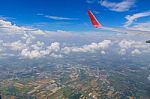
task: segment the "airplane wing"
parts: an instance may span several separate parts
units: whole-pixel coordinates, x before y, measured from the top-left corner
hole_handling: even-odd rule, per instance
[[[91,22],[94,27],[99,28],[102,26],[98,21],[94,15],[90,10],[88,10],[88,14],[90,18]]]
[[[121,32],[129,34],[146,34],[150,35],[150,33],[147,31],[139,31],[126,29],[118,28],[103,27],[105,26],[102,27],[102,26],[99,22],[91,11],[92,10],[88,10],[88,14],[90,18],[92,25],[97,28],[101,28],[105,30],[116,31],[117,32]],[[150,40],[147,40],[146,43],[150,43]]]

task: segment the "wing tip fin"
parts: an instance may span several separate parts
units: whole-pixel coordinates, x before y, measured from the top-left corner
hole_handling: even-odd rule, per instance
[[[99,28],[102,27],[102,26],[96,18],[90,9],[88,9],[88,14],[90,18],[92,24],[95,28]]]

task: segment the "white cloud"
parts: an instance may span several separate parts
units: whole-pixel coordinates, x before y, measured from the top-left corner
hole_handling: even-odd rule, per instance
[[[37,41],[36,44],[31,45],[32,48],[36,50],[41,50],[45,44],[43,44],[45,43],[41,41]]]
[[[98,44],[99,48],[105,49],[109,47],[110,44],[112,44],[112,41],[110,40],[105,40],[99,43]]]
[[[60,50],[60,43],[59,42],[55,42],[53,43],[49,46],[47,47],[49,51],[55,52],[59,52]]]
[[[128,15],[125,17],[127,20],[127,22],[123,25],[126,27],[127,27],[133,23],[136,19],[143,17],[150,16],[150,11],[145,11],[147,12],[137,13],[132,15]]]
[[[101,55],[102,53],[103,55],[107,53],[105,51],[101,51]]]
[[[127,54],[127,50],[128,50],[135,49],[131,51],[131,54],[134,55],[138,55],[143,53],[147,53],[150,49],[150,46],[140,41],[129,40],[123,39],[125,40],[121,40],[118,44],[120,48],[119,54],[123,55]]]
[[[40,13],[36,14],[39,16],[40,16],[54,20],[77,20],[79,18],[72,18],[60,16],[45,15]]]
[[[119,54],[121,55],[125,55],[126,53],[126,49],[120,49]]]
[[[0,20],[0,32],[2,33],[13,34],[11,35],[16,34],[22,34],[29,33],[27,34],[31,33],[29,34],[40,35],[45,35],[45,31],[44,31],[30,27],[18,26],[14,24],[10,23],[12,22],[2,20],[1,18]]]
[[[12,22],[1,20],[0,18],[0,32],[5,33],[12,33],[10,34],[14,33],[18,34],[16,33],[24,33],[24,29],[25,30],[27,29],[24,27],[19,27],[14,24],[10,23]]]
[[[97,43],[92,43],[88,45],[85,45],[81,47],[65,47],[62,49],[64,53],[77,52],[94,52],[100,50],[104,50],[108,48],[112,43],[111,40],[104,40],[104,41]],[[101,53],[104,54],[104,51]]]
[[[27,45],[32,43],[32,41],[37,37],[34,36],[30,33],[24,33],[22,37],[21,37],[24,41],[25,39],[25,42]]]
[[[133,30],[146,31],[150,32],[150,22],[146,22],[144,23],[138,23],[130,27],[128,27],[128,29]],[[150,33],[149,32],[149,34],[150,34]]]
[[[107,0],[101,0],[100,3],[101,5],[109,9],[110,10],[118,12],[122,12],[127,11],[132,7],[134,6],[135,2],[135,0],[123,0],[123,1],[118,3],[114,2],[111,2]]]
[[[119,43],[120,48],[125,49],[134,48],[138,49],[136,48],[141,49],[149,49],[149,46],[146,44],[140,41],[130,40],[123,39],[125,40],[121,40]]]
[[[33,44],[24,44],[23,42],[19,41],[14,42],[10,43],[6,43],[2,42],[3,46],[8,48],[14,51],[16,51],[23,57],[32,59],[35,58],[39,58],[48,56],[56,58],[60,58],[64,56],[62,55],[73,53],[87,53],[100,52],[102,54],[106,54],[106,50],[107,52],[109,48],[113,48],[110,45],[116,44],[116,41],[112,42],[111,40],[104,40],[104,41],[97,43],[92,43],[88,45],[79,46],[75,46],[69,47],[67,46],[61,47],[60,43],[58,42],[51,43],[50,45],[46,45],[44,42],[40,41],[38,41]],[[129,49],[135,49],[131,51],[132,56],[133,55],[138,55],[144,53],[142,52],[149,53],[150,49],[150,47],[145,45],[141,42],[130,40],[121,40],[121,41],[117,43],[121,49],[120,48],[119,54],[121,55],[125,55]]]
[[[67,54],[77,52],[92,52],[101,51],[101,54],[105,54],[105,51],[104,50],[108,48],[111,44],[111,41],[109,40],[104,40],[104,41],[97,43],[93,43],[88,45],[84,45],[81,47],[67,47],[67,46],[62,48],[60,47],[60,43],[58,42],[51,43],[50,46],[45,47],[47,48],[42,48],[37,45],[38,44],[40,43],[40,46],[43,46],[43,43],[41,42],[39,42],[35,44],[31,45],[31,47],[30,48],[26,48],[21,51],[21,56],[28,58],[36,58],[48,56],[56,57],[60,57],[58,58],[62,57],[62,54]]]
[[[55,56],[53,57],[61,56],[56,54],[59,53],[60,53],[60,44],[57,42],[51,43],[49,47],[48,45],[47,48],[42,48],[44,44],[44,42],[37,41],[39,42],[35,43],[37,44],[31,45],[30,49],[28,48],[23,49],[21,52],[21,56],[28,58],[32,58],[30,59],[34,58],[38,58],[43,57],[50,55],[48,56]]]
[[[119,44],[119,45],[122,49],[126,49],[131,48],[134,43],[135,45],[135,41],[129,40],[122,40]]]
[[[57,20],[77,20],[77,18],[71,18],[58,16],[50,16],[46,15],[45,17],[50,19]]]
[[[29,51],[28,49],[24,49],[21,51],[21,55],[27,58],[32,58],[30,59],[34,58],[38,58],[42,56],[41,55],[39,51],[37,50],[33,50]]]
[[[19,39],[19,41],[17,41],[9,43],[3,43],[3,46],[8,48],[12,50],[19,51],[17,50],[21,50],[26,47],[26,44],[22,43]]]
[[[138,50],[140,49],[134,49],[131,53],[133,55],[137,55],[142,53]]]
[[[64,57],[60,54],[57,54],[53,53],[49,56],[56,58],[61,58]]]

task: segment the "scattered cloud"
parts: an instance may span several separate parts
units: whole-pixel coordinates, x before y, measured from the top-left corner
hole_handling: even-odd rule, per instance
[[[116,2],[111,2],[107,0],[101,0],[100,2],[101,6],[103,6],[107,8],[112,11],[121,12],[127,11],[132,7],[134,6],[135,2],[135,0],[123,0],[123,1],[118,3]]]
[[[58,16],[50,16],[46,15],[45,17],[50,19],[57,20],[77,20],[77,18],[71,18]]]
[[[149,46],[146,44],[144,44],[140,41],[129,40],[123,39],[125,40],[121,40],[118,44],[120,47],[120,49],[119,54],[123,55],[127,54],[127,50],[131,50],[131,54],[134,55],[138,55],[144,52],[146,52],[150,50],[150,46]]]
[[[54,20],[78,20],[78,18],[72,18],[61,16],[55,16],[49,15],[45,15],[41,13],[38,13],[37,16],[41,16],[47,18]]]
[[[128,27],[129,26],[137,19],[143,17],[150,16],[150,11],[145,11],[147,12],[137,13],[132,15],[128,15],[125,17],[127,20],[127,21],[124,25],[124,27]]]
[[[140,49],[135,49],[130,53],[133,55],[141,54],[142,53],[138,50]]]

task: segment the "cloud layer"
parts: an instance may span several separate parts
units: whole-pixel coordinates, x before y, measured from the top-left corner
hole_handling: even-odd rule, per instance
[[[51,31],[45,31],[38,29],[37,29],[30,27],[18,26],[8,21],[0,20],[0,33],[1,31],[0,38],[1,38],[0,43],[0,56],[4,55],[8,55],[8,56],[12,55],[16,55],[17,56],[31,59],[35,58],[50,57],[61,58],[65,55],[67,55],[71,53],[85,53],[83,54],[90,53],[99,53],[103,55],[111,54],[112,52],[117,54],[120,55],[138,55],[150,52],[150,45],[148,45],[141,41],[132,40],[124,39],[117,39],[115,35],[115,38],[110,39],[102,38],[98,41],[92,41],[88,43],[84,42],[80,42],[81,45],[76,45],[75,41],[73,40],[78,40],[78,42],[81,35],[79,33],[77,37],[73,32],[68,32],[59,30],[55,32]],[[72,44],[71,42],[70,44],[68,40],[64,45],[64,42],[62,42],[58,41],[62,38],[59,37],[66,37],[71,40]],[[94,35],[91,31],[89,36],[88,34],[81,34],[83,35],[81,41],[84,37],[84,39],[90,39],[88,38],[92,36],[90,35]],[[100,34],[94,34],[96,35],[92,37],[98,37],[96,36]],[[53,40],[55,36],[58,39]],[[62,39],[65,40],[67,40],[66,39]]]
[[[57,16],[49,16],[48,15],[44,16],[44,17],[55,20],[77,20],[77,18],[70,18]]]

